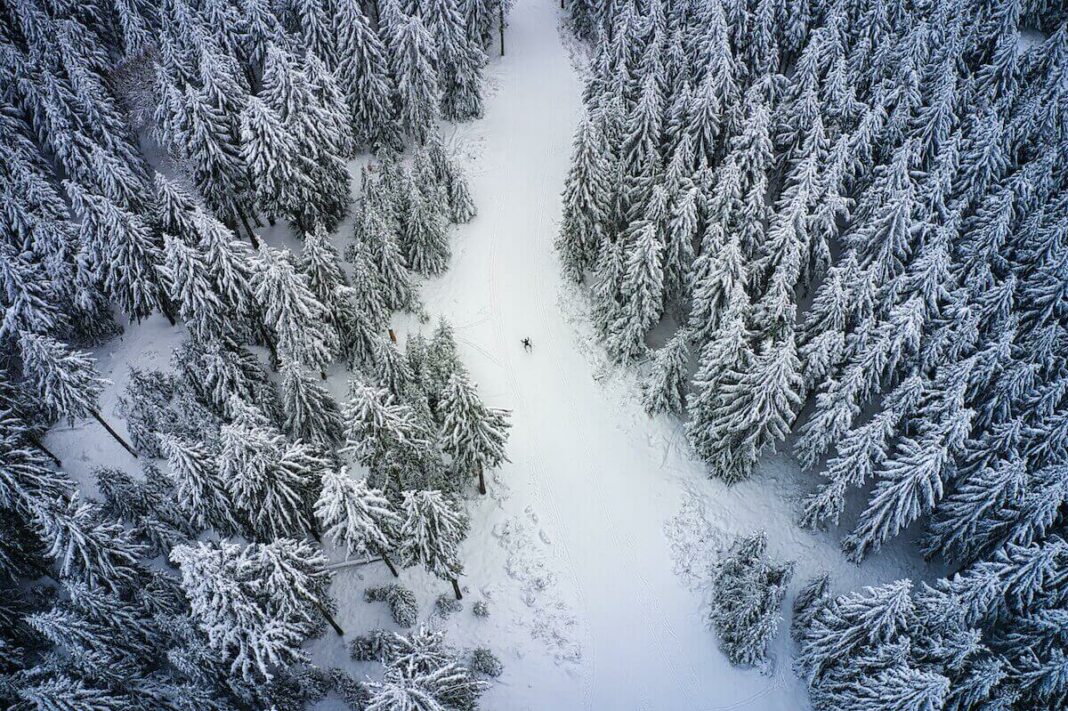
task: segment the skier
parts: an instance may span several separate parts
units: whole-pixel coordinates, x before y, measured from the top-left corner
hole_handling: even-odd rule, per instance
[[[522,346],[526,352],[532,352],[532,344],[531,340],[527,337],[522,339]]]

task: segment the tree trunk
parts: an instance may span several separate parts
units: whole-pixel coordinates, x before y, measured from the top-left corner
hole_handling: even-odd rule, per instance
[[[62,467],[62,462],[55,454],[45,447],[41,441],[36,436],[28,436],[30,443],[50,458],[55,463],[57,467]]]
[[[388,330],[388,334],[393,344],[397,345],[398,341],[395,331],[391,328],[389,329]]]
[[[462,600],[462,595],[458,581],[455,577],[450,578],[451,584],[452,584],[456,600]]]
[[[176,321],[173,309],[173,304],[163,288],[162,284],[159,284],[160,290],[160,310],[168,320],[171,326],[176,326]]]
[[[560,8],[563,9],[565,8],[564,0],[560,0]]]
[[[330,625],[339,636],[344,636],[345,632],[338,624],[326,608],[318,602],[312,602],[314,604]]]
[[[310,515],[309,518],[309,533],[318,544],[322,544],[321,536],[314,515]]]
[[[394,565],[383,549],[379,546],[375,546],[376,551],[381,557],[383,561],[387,566],[392,574],[396,578],[400,576]]]
[[[485,495],[487,492],[485,481],[484,470],[483,466],[480,464],[478,465],[479,487],[479,491],[480,495]]]
[[[249,238],[253,248],[258,249],[260,246],[260,242],[252,230],[245,215],[243,213],[239,213],[239,218]]]
[[[107,430],[109,434],[127,450],[135,459],[139,458],[137,453],[130,444],[125,441],[105,420],[95,408],[90,410],[90,412],[95,419]]]
[[[366,560],[347,560],[337,563],[326,565],[323,569],[324,571],[333,572],[355,567],[360,567],[380,562],[382,562],[381,558],[373,557]]]
[[[263,324],[259,324],[258,329],[262,340],[266,348],[269,350],[271,367],[276,373],[279,366],[279,359],[276,347],[269,333]]]
[[[501,56],[505,56],[504,33],[505,19],[504,10],[503,12],[504,3],[500,2],[498,6],[499,8],[499,29],[500,51]]]
[[[325,373],[325,369],[320,371],[321,379],[323,381],[327,380],[327,374]]]

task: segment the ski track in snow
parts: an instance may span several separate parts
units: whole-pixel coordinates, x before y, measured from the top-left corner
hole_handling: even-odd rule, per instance
[[[489,474],[489,495],[470,499],[471,533],[463,548],[465,609],[446,618],[433,615],[434,599],[450,587],[418,570],[403,570],[400,582],[416,591],[423,620],[444,628],[458,647],[490,646],[506,667],[484,697],[485,709],[737,709],[797,711],[808,706],[803,687],[790,670],[788,620],[781,626],[768,670],[732,669],[705,623],[708,562],[737,535],[767,529],[771,554],[798,563],[790,597],[806,577],[828,569],[838,592],[909,575],[932,578],[908,544],[894,541],[861,567],[851,565],[838,553],[838,533],[803,532],[794,524],[800,499],[816,482],[785,455],[768,456],[753,479],[730,488],[710,479],[690,453],[678,418],[646,416],[640,405],[635,372],[611,364],[593,333],[584,291],[564,282],[554,249],[573,132],[582,111],[580,74],[587,52],[561,29],[555,0],[519,0],[510,17],[504,58],[493,57],[488,69],[485,118],[444,130],[446,142],[466,167],[479,216],[453,231],[453,257],[447,274],[422,286],[427,312],[450,319],[464,360],[488,405],[514,410],[508,464]],[[363,603],[363,588],[392,580],[382,565],[369,565],[337,572],[332,589],[347,636],[325,635],[310,645],[311,659],[325,667],[344,666],[358,678],[378,673],[374,665],[351,663],[345,647],[354,633],[376,627],[394,628],[384,605]],[[102,397],[102,412],[125,432],[114,408],[132,365],[163,368],[185,332],[156,315],[96,352],[101,371],[116,382]],[[134,472],[136,465],[92,420],[53,429],[46,442],[64,459],[65,467],[92,495],[91,467],[111,463]],[[400,337],[434,326],[400,314],[393,321]],[[343,399],[348,374],[337,364],[330,370],[330,391]],[[262,234],[268,243],[300,248],[281,225]],[[480,599],[489,604],[489,619],[474,618],[469,606]],[[351,216],[336,236],[342,248],[351,234]],[[530,336],[534,352],[525,354],[519,340]],[[320,708],[344,708],[337,700],[320,703]]]

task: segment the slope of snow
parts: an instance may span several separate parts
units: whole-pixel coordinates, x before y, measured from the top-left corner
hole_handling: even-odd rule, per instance
[[[815,482],[784,455],[769,457],[753,480],[730,488],[710,479],[690,454],[678,418],[647,418],[639,404],[633,372],[610,365],[594,337],[581,290],[564,283],[553,247],[573,132],[581,111],[581,84],[559,31],[560,11],[552,0],[517,0],[506,36],[507,56],[490,62],[485,118],[447,131],[447,142],[463,156],[479,216],[453,231],[453,258],[447,273],[421,289],[428,313],[452,321],[464,360],[488,405],[514,410],[509,464],[490,474],[489,495],[471,500],[472,532],[464,547],[464,609],[446,618],[434,614],[434,596],[450,593],[448,584],[414,570],[402,571],[400,582],[415,590],[429,623],[446,627],[453,642],[468,647],[487,645],[502,659],[506,670],[483,698],[486,709],[738,709],[794,711],[807,706],[804,690],[789,669],[790,644],[784,623],[768,671],[733,669],[705,625],[707,565],[732,536],[766,528],[772,555],[797,562],[794,591],[805,577],[827,569],[839,591],[911,575],[925,576],[914,550],[895,542],[858,569],[839,555],[836,534],[803,532],[794,525],[800,499]],[[384,603],[363,603],[363,588],[392,580],[382,564],[337,571],[333,589],[346,639],[329,632],[310,646],[314,662],[347,668],[359,678],[376,670],[349,662],[346,646],[353,633],[379,626],[393,627]],[[184,333],[156,315],[96,352],[101,371],[116,382],[103,396],[101,411],[124,433],[114,407],[131,365],[164,368]],[[135,472],[136,464],[93,420],[55,428],[46,441],[64,460],[65,469],[89,488],[91,467],[110,463]],[[299,247],[281,224],[263,235],[269,243]],[[394,321],[399,335],[432,328],[409,316]],[[347,374],[336,365],[330,377],[331,392],[343,399]],[[489,603],[490,618],[476,619],[469,608],[478,599]],[[531,337],[534,352],[525,354],[519,340]],[[351,229],[347,222],[337,234],[342,247]]]

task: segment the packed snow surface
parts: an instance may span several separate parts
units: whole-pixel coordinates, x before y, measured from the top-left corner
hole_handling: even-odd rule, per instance
[[[447,274],[422,286],[427,312],[453,322],[463,359],[487,404],[514,411],[508,464],[489,474],[489,495],[470,500],[471,533],[464,547],[464,609],[445,617],[434,612],[434,597],[451,594],[448,585],[413,569],[401,572],[401,583],[415,590],[428,623],[447,627],[452,642],[467,647],[488,646],[500,657],[505,669],[482,700],[486,709],[736,709],[795,711],[808,705],[803,687],[791,672],[788,618],[792,594],[808,576],[827,569],[838,592],[907,576],[928,576],[914,551],[898,540],[857,568],[844,560],[838,549],[839,534],[805,532],[795,525],[800,499],[816,482],[784,454],[766,458],[754,479],[730,488],[711,478],[689,452],[680,420],[665,415],[650,419],[641,408],[634,371],[610,365],[592,331],[582,290],[565,282],[553,247],[573,132],[581,113],[581,60],[560,28],[560,11],[552,0],[518,0],[509,20],[505,57],[490,62],[485,119],[445,130],[447,140],[466,166],[479,216],[453,231],[454,255]],[[707,565],[733,537],[760,529],[768,531],[770,554],[798,565],[768,669],[734,669],[720,652],[706,622]],[[392,579],[381,564],[338,570],[333,589],[346,639],[329,632],[311,645],[314,662],[373,676],[375,667],[349,662],[346,642],[353,634],[377,626],[394,627],[384,604],[363,602],[363,589]],[[157,315],[98,353],[101,370],[116,382],[102,400],[104,414],[121,425],[113,407],[131,366],[164,367],[182,334]],[[131,461],[91,420],[55,429],[48,441],[82,482],[93,465]],[[398,336],[433,327],[409,316],[394,319]],[[333,393],[343,398],[347,374],[337,365],[330,376]],[[474,617],[470,607],[480,599],[488,604],[488,618]],[[267,241],[281,242],[285,236],[268,232]],[[532,339],[532,352],[524,352],[522,338]],[[338,235],[339,245],[348,237],[348,225]]]

